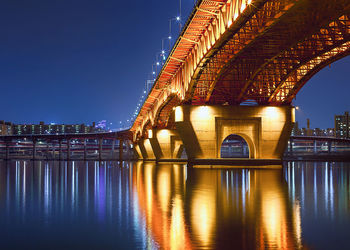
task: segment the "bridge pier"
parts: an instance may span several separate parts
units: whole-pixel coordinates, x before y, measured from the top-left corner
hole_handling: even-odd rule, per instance
[[[49,144],[49,140],[46,140],[46,158],[48,161],[49,157],[50,148]]]
[[[36,158],[36,139],[33,139],[32,142],[33,142],[32,153],[32,159],[35,160]]]
[[[123,146],[124,142],[121,138],[121,140],[119,140],[119,161],[123,161],[123,149],[124,151]],[[113,144],[112,151],[112,155],[114,150],[114,146]]]
[[[5,154],[5,159],[8,160],[10,159],[10,143],[9,142],[5,142],[6,151]]]
[[[84,150],[83,155],[85,161],[87,158],[87,139],[84,139],[83,146],[84,146]]]
[[[317,142],[315,139],[313,143],[313,148],[314,154],[317,154]]]
[[[151,160],[155,160],[156,158],[155,154],[154,153],[153,149],[151,145],[150,139],[141,139],[138,143],[137,145],[142,158],[143,159]]]
[[[136,157],[139,159],[143,159],[143,154],[142,156],[141,148],[139,143],[134,143],[133,146],[134,154],[136,154]]]
[[[115,141],[117,140],[113,139],[112,142],[110,156],[111,154],[110,158],[111,156],[111,159],[113,159],[115,148]]]
[[[102,147],[103,139],[101,138],[99,138],[98,142],[99,140],[99,144],[98,148],[99,146],[98,155],[99,161],[103,160],[102,159]]]
[[[327,144],[328,144],[328,154],[332,153],[331,152],[332,146],[332,141],[329,140]]]
[[[182,105],[175,108],[175,120],[176,128],[182,140],[189,160],[194,159],[215,159],[220,158],[221,145],[224,139],[231,134],[235,134],[241,136],[247,143],[249,147],[249,158],[254,159],[282,159],[283,154],[290,136],[294,119],[294,108],[290,106],[220,106],[216,105],[200,106]]]
[[[54,139],[52,142],[52,156],[54,161],[56,158],[55,156],[56,152],[55,153],[56,142]]]
[[[181,139],[179,135],[176,130],[166,129],[152,129],[149,133],[149,141],[151,145],[153,152],[154,155],[157,160],[162,159],[173,159],[180,158],[183,148],[183,144]]]
[[[293,139],[290,139],[289,142],[289,153],[292,157],[293,155]]]
[[[71,154],[71,139],[67,139],[66,142],[67,140],[67,160],[70,160]]]
[[[63,159],[62,158],[62,141],[60,138],[59,143],[59,160]]]

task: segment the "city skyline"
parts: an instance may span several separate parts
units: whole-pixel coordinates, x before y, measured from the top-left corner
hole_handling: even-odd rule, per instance
[[[152,64],[156,62],[156,53],[160,53],[162,42],[169,34],[169,19],[172,24],[173,43],[177,37],[178,25],[175,20],[179,13],[178,1],[172,1],[165,5],[161,0],[150,3],[138,2],[138,8],[132,13],[125,11],[128,3],[112,3],[105,1],[101,4],[94,1],[61,1],[57,3],[42,1],[34,1],[18,4],[18,1],[6,1],[1,4],[2,22],[8,24],[2,29],[6,38],[2,41],[1,76],[3,102],[6,107],[1,113],[0,119],[16,123],[38,123],[43,120],[47,123],[88,123],[105,119],[113,123],[117,129],[121,120],[125,124],[130,119],[143,92],[145,82],[152,72]],[[319,72],[303,87],[293,104],[300,107],[296,115],[301,127],[305,127],[307,118],[311,119],[311,127],[325,128],[334,126],[334,115],[341,114],[350,109],[350,101],[346,94],[350,91],[346,74],[350,64],[350,57],[345,57]],[[183,2],[182,12],[184,21],[193,6],[193,1]],[[122,21],[127,19],[130,24],[126,26]]]

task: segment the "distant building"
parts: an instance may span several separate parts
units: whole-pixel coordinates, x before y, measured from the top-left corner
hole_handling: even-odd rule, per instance
[[[292,129],[291,135],[294,136],[302,134],[301,133],[299,127],[299,123],[296,121],[294,124],[293,128]]]
[[[350,138],[350,124],[349,113],[348,111],[343,114],[345,115],[335,115],[335,131],[336,137],[341,138]]]
[[[2,120],[0,120],[0,135],[12,135],[13,131],[12,130],[12,123],[10,122],[6,122]]]
[[[106,130],[106,124],[107,124],[106,120],[102,120],[100,121],[99,121],[95,127],[95,128],[99,129]]]
[[[291,135],[294,136],[320,136],[329,137],[333,137],[335,136],[333,128],[323,129],[318,128],[312,129],[310,127],[310,122],[308,118],[307,123],[308,128],[299,128],[299,126],[298,122],[295,122]]]
[[[334,137],[335,137],[335,132],[334,128],[329,128],[326,130],[327,136]]]

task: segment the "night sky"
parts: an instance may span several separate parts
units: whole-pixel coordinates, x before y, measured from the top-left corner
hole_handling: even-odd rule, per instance
[[[145,83],[152,73],[152,66],[156,61],[156,54],[161,52],[162,39],[166,40],[169,35],[169,19],[179,16],[179,0],[132,1],[100,0],[32,0],[28,1],[10,0],[1,0],[0,5],[0,25],[1,29],[0,50],[0,69],[1,103],[0,119],[17,123],[38,123],[39,121],[61,123],[89,123],[105,119],[113,123],[112,127],[119,128],[119,121],[126,122],[134,111],[143,91]],[[306,118],[310,118],[312,127],[334,127],[334,114],[339,114],[350,109],[350,87],[348,75],[350,68],[350,57],[346,57],[326,68],[312,78],[300,92],[294,104],[301,107],[296,116],[302,126],[306,125]],[[195,0],[182,0],[182,16],[186,18],[193,6]],[[172,23],[172,37],[177,38],[179,27],[175,20]]]

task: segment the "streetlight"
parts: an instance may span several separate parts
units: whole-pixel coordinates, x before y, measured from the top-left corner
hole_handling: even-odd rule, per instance
[[[174,18],[170,18],[169,21],[169,34],[168,39],[171,40],[172,38],[172,21],[178,22],[179,24],[179,34],[181,31],[182,26],[181,19],[181,14],[179,15]],[[169,43],[170,45],[170,40]]]

